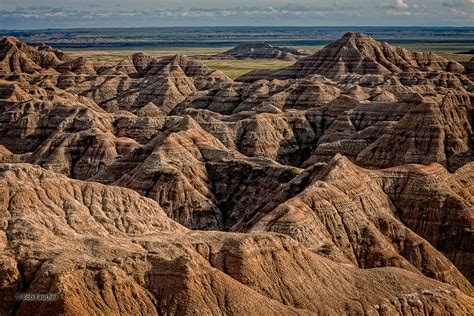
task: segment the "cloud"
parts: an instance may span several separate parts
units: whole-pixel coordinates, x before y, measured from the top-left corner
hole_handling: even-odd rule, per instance
[[[472,20],[470,21],[474,20],[474,12],[472,11],[468,12],[459,8],[451,8],[450,11],[451,12],[453,16],[465,18]]]
[[[379,8],[398,9],[405,9],[410,8],[410,5],[409,5],[402,0],[396,0],[390,3],[384,2],[380,4],[379,3]]]
[[[300,1],[292,3],[284,1],[271,1],[272,5],[262,5],[257,0],[255,5],[246,6],[172,7],[168,6],[154,7],[141,7],[137,9],[125,6],[117,6],[91,5],[73,9],[71,6],[57,7],[38,5],[23,7],[0,8],[0,29],[25,29],[83,27],[121,27],[170,26],[223,25],[359,25],[373,24],[377,25],[388,22],[392,24],[428,25],[435,25],[447,20],[450,25],[472,25],[472,11],[465,7],[473,4],[474,0],[440,0],[436,6],[431,5],[427,6],[420,2],[416,4],[414,0],[378,0],[379,5],[373,6],[367,5],[368,1],[328,0],[323,3],[319,2]],[[416,16],[422,16],[427,19],[417,19]],[[381,13],[377,8],[384,8]]]
[[[413,14],[412,12],[408,11],[389,11],[388,14],[394,16],[412,16]]]
[[[327,12],[332,10],[332,8],[317,7],[309,6],[301,6],[289,4],[277,7],[272,6],[262,7],[247,7],[245,6],[221,9],[217,8],[193,8],[169,10],[153,10],[159,16],[166,15],[164,16],[174,15],[178,16],[197,17],[203,16],[204,17],[242,16],[248,17],[289,16],[325,16]]]
[[[472,5],[474,5],[474,0],[452,0],[448,1],[445,1],[441,4],[444,6],[452,8],[458,8],[467,6]]]
[[[120,8],[113,8],[97,10],[95,6],[80,10],[57,7],[42,6],[20,7],[13,10],[0,10],[0,20],[9,21],[15,21],[19,23],[24,19],[26,24],[35,20],[42,21],[48,21],[48,19],[55,18],[54,22],[78,21],[83,20],[90,21],[96,19],[117,19],[125,17],[134,17],[138,19],[141,17],[160,19],[164,21],[171,19],[187,18],[189,19],[234,17],[236,18],[243,17],[255,19],[258,18],[280,18],[317,17],[324,17],[331,11],[335,11],[335,6],[324,7],[287,4],[276,7],[271,6],[261,7],[249,7],[245,6],[228,8],[192,8],[166,9],[120,10]]]
[[[351,3],[344,1],[337,0],[333,2],[333,7],[337,9],[338,10],[354,10],[361,9],[361,5],[356,5],[358,4]]]

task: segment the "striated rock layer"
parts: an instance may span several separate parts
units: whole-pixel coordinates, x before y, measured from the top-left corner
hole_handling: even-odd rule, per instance
[[[473,314],[474,229],[473,83],[470,69],[430,53],[414,53],[382,43],[362,34],[348,33],[341,40],[285,69],[274,72],[256,71],[236,81],[183,54],[159,59],[138,52],[114,65],[76,58],[44,45],[33,48],[10,36],[0,40],[0,274],[0,314],[62,314],[328,314]],[[58,302],[17,302],[14,295],[19,292],[60,293]]]
[[[414,268],[429,276],[454,284],[471,293],[472,287],[451,264],[453,263],[472,281],[472,273],[473,207],[472,194],[465,184],[474,174],[473,162],[467,165],[452,175],[439,165],[435,164],[429,166],[411,165],[377,171],[369,171],[355,166],[345,157],[337,155],[327,164],[318,164],[309,168],[284,186],[277,189],[260,205],[258,213],[249,213],[245,222],[236,225],[234,230],[273,231],[289,235],[325,255],[344,262],[351,262],[362,267],[399,266],[410,270]],[[300,186],[295,193],[294,186]],[[428,262],[423,258],[431,258]]]
[[[106,313],[111,314],[145,314],[244,313],[261,314],[366,313],[442,313],[469,314],[473,312],[474,300],[456,288],[398,268],[362,269],[323,258],[289,237],[272,234],[237,234],[213,232],[192,232],[169,220],[156,202],[142,197],[130,190],[73,180],[27,164],[1,164],[0,171],[2,218],[4,223],[0,230],[2,302],[1,313],[31,314],[57,313],[76,314]],[[45,302],[24,302],[15,304],[14,291],[53,292],[58,294],[59,300]]]

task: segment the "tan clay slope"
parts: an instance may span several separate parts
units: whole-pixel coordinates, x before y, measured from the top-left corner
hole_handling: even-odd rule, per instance
[[[221,215],[213,200],[213,193],[208,189],[212,187],[206,169],[206,161],[218,160],[226,158],[245,158],[237,152],[231,152],[216,139],[204,131],[188,116],[183,117],[169,117],[163,127],[163,132],[158,132],[156,136],[145,145],[125,156],[97,175],[93,179],[97,181],[123,186],[134,190],[159,202],[168,213],[170,217],[191,228],[198,229],[222,229]]]
[[[240,208],[252,207],[253,200],[259,198],[261,194],[269,193],[277,186],[294,176],[292,168],[280,165],[271,160],[245,157],[237,151],[226,148],[222,142],[205,131],[189,116],[168,117],[161,131],[146,144],[120,159],[91,179],[104,183],[118,185],[132,189],[159,202],[171,218],[193,229],[220,230],[228,229],[235,221],[235,217],[239,216],[238,212],[233,213],[231,204],[238,203]],[[229,195],[234,197],[232,203],[228,200]],[[266,182],[264,186],[259,183],[260,179]],[[219,204],[229,201],[225,206]],[[228,183],[229,179],[233,184]]]
[[[264,157],[295,166],[306,166],[319,161],[328,162],[336,153],[342,153],[353,161],[368,167],[387,167],[408,163],[423,163],[440,162],[453,171],[472,158],[472,126],[469,114],[472,109],[472,85],[465,75],[443,71],[403,73],[388,76],[352,74],[336,82],[319,76],[300,80],[262,80],[249,84],[236,83],[201,63],[180,55],[159,60],[142,54],[136,54],[113,66],[93,66],[95,73],[80,73],[89,61],[85,60],[76,73],[69,70],[59,74],[22,75],[21,80],[13,75],[5,76],[15,87],[12,93],[5,93],[4,101],[16,104],[34,97],[44,100],[65,94],[87,96],[104,110],[121,116],[120,121],[112,123],[120,128],[113,133],[133,138],[142,144],[151,139],[154,130],[161,128],[165,117],[171,114],[179,116],[190,115],[209,133],[220,140],[227,148],[251,157]],[[377,41],[367,39],[363,50],[377,49]],[[45,87],[42,91],[29,92],[25,85]],[[74,65],[77,61],[68,61],[55,68]],[[389,46],[388,50],[398,50]],[[123,113],[122,109],[133,113]]]
[[[427,164],[433,162],[438,162],[450,168],[455,169],[466,162],[472,160],[472,147],[470,139],[472,134],[472,124],[469,113],[472,111],[471,94],[458,91],[448,91],[433,98],[421,98],[417,100],[409,98],[403,101],[385,102],[374,102],[370,103],[341,98],[332,102],[325,109],[327,129],[319,140],[319,143],[304,166],[315,162],[328,161],[336,152],[347,156],[353,161],[363,166],[382,168],[409,163],[416,163]],[[320,110],[314,110],[313,115],[317,115]]]
[[[159,60],[153,57],[139,53],[132,56],[115,65],[93,62],[83,57],[73,59],[50,48],[41,46],[37,48],[32,47],[20,41],[14,37],[4,37],[0,42],[0,71],[3,75],[24,73],[46,76],[48,80],[53,79],[59,88],[69,90],[73,93],[91,97],[104,108],[110,111],[123,109],[136,111],[150,103],[159,108],[157,113],[166,115],[172,108],[196,90],[207,89],[211,86],[232,81],[221,72],[213,70],[203,64],[181,55],[172,56]]]
[[[374,74],[382,75],[397,74],[405,72],[430,72],[445,71],[449,72],[460,73],[464,70],[463,66],[458,63],[448,60],[430,52],[424,53],[413,53],[405,49],[399,47],[395,47],[383,42],[379,42],[368,36],[360,33],[354,33],[350,32],[345,34],[342,38],[317,52],[313,55],[300,60],[293,65],[281,70],[277,70],[269,74],[269,78],[287,79],[290,78],[302,78],[311,75],[322,75],[327,77],[334,78],[347,74],[357,74],[361,75]],[[248,74],[236,80],[250,80],[253,74]],[[259,77],[258,72],[254,72],[255,78]]]
[[[400,83],[390,87],[385,82],[375,89],[363,89],[355,83],[349,85],[367,95],[372,94],[373,102],[367,97],[360,101],[350,93],[354,91],[343,92],[326,84],[315,81],[311,84],[298,82],[294,84],[289,83],[265,95],[253,87],[254,104],[246,101],[237,104],[227,103],[219,97],[207,101],[204,97],[184,102],[171,113],[178,115],[189,114],[207,131],[219,139],[230,149],[236,149],[243,154],[253,157],[267,157],[282,163],[305,167],[315,162],[328,162],[336,153],[341,153],[363,166],[379,168],[410,163],[424,163],[439,162],[451,169],[455,169],[471,159],[472,155],[471,141],[472,129],[470,114],[472,110],[471,93],[463,89],[447,89],[424,96],[414,91],[420,87],[405,86]],[[226,106],[245,109],[236,113],[220,115],[215,113],[219,104]],[[274,89],[267,81],[259,85],[261,89]],[[291,107],[292,98],[298,98],[297,109]],[[335,94],[318,93],[322,90],[334,90]]]
[[[141,54],[136,54],[116,65],[97,65],[85,59],[66,60],[53,69],[44,69],[29,75],[21,70],[1,75],[0,126],[1,161],[30,162],[77,179],[88,179],[129,188],[156,201],[171,219],[193,229],[248,231],[252,229],[276,231],[290,235],[315,251],[336,261],[364,268],[395,266],[455,285],[468,294],[473,289],[465,277],[472,281],[472,228],[472,191],[464,190],[472,177],[472,84],[466,75],[443,70],[406,72],[386,75],[351,74],[332,80],[319,76],[287,80],[262,80],[251,83],[237,83],[200,63],[179,55],[160,60]],[[418,177],[420,167],[400,167],[402,171],[370,171],[359,168],[339,156],[333,158],[338,152],[359,165],[375,168],[399,166],[408,163],[441,163],[452,171],[458,169],[454,177],[439,165],[435,172]],[[370,39],[366,41],[373,46],[379,45]],[[370,49],[361,44],[365,55]]]
[[[0,164],[0,204],[4,223],[0,229],[0,275],[2,300],[1,313],[32,314],[92,314],[96,313],[117,314],[192,314],[199,313],[222,314],[310,314],[372,313],[428,314],[437,313],[466,314],[474,313],[474,300],[453,287],[401,269],[389,268],[363,270],[320,257],[289,237],[279,235],[190,232],[166,218],[158,204],[129,190],[70,179],[34,166],[23,164]],[[53,292],[59,294],[59,300],[47,302],[40,301],[16,303],[14,294],[21,292]]]
[[[300,192],[310,190],[312,186],[308,178],[320,181],[328,181],[311,167],[304,171],[283,166],[264,159],[249,159],[234,151],[230,151],[218,140],[207,133],[190,117],[169,119],[162,130],[152,141],[119,160],[93,178],[95,180],[131,188],[159,202],[170,217],[191,228],[226,230],[234,226],[234,231],[245,231],[245,221],[269,212],[269,206],[284,202]],[[409,201],[414,223],[407,222],[402,215],[402,222],[398,221],[399,210],[393,206],[410,199],[408,192],[402,197],[389,193],[388,188],[376,183],[366,188],[367,180],[357,181],[364,178],[367,171],[359,170],[348,161],[342,165],[353,166],[346,170],[335,166],[340,166],[336,156],[327,168],[334,174],[345,179],[350,185],[361,186],[345,203],[351,211],[346,211],[339,202],[340,194],[331,194],[325,197],[312,192],[308,193],[313,200],[325,199],[332,209],[324,211],[325,206],[316,204],[314,211],[331,213],[339,210],[348,216],[364,218],[363,220],[351,220],[353,232],[345,232],[336,218],[330,225],[335,226],[325,234],[329,238],[340,238],[341,234],[353,235],[338,245],[336,257],[345,256],[348,260],[362,267],[399,266],[412,270],[419,270],[427,275],[453,284],[469,292],[470,285],[457,269],[431,245],[413,232],[419,233],[445,254],[468,276],[471,266],[468,259],[460,259],[457,246],[444,244],[454,234],[460,234],[455,238],[463,257],[468,258],[473,254],[468,244],[473,234],[465,230],[472,225],[471,205],[469,201],[473,194],[468,192],[444,194],[446,187],[461,186],[455,178],[444,176],[438,179],[439,186],[430,186],[417,197],[421,202],[414,205]],[[431,200],[431,192],[438,192],[441,201],[447,198],[455,201],[451,209],[457,213],[449,221],[444,214],[444,203],[433,205],[432,214],[439,219],[420,232],[417,226],[425,221],[421,213],[426,206],[421,198]],[[326,228],[302,225],[303,232],[298,232],[299,223],[288,224],[288,230],[304,240],[314,238],[318,240]],[[374,196],[367,203],[379,211],[376,219],[358,204],[352,204],[363,196]],[[405,177],[400,176],[397,180],[402,190],[411,190]],[[442,218],[448,221],[452,227],[441,235],[442,225],[447,225]],[[380,221],[389,221],[392,228],[388,229],[380,225]],[[365,224],[374,222],[369,234],[361,233],[368,229]],[[420,247],[399,246],[400,242],[413,245],[422,243]],[[422,258],[438,258],[432,263],[425,263]],[[466,165],[464,175],[472,171],[472,165]],[[421,180],[429,183],[437,180],[426,177]],[[364,242],[371,246],[358,250]],[[448,175],[447,171],[439,165],[439,170]],[[323,252],[328,245],[320,245]],[[423,188],[427,185],[422,182],[419,186]],[[406,177],[410,177],[413,173],[407,173]],[[388,243],[380,242],[388,238]]]
[[[0,73],[7,73],[11,72],[20,73],[33,73],[39,71],[43,68],[55,67],[62,62],[56,55],[55,53],[43,50],[38,50],[20,41],[14,37],[4,37],[0,39]]]
[[[1,107],[0,112],[0,137],[4,146],[14,153],[23,155],[23,161],[35,163],[78,179],[86,179],[91,177],[121,156],[140,146],[137,142],[132,139],[124,137],[116,137],[113,133],[113,115],[106,113],[91,100],[83,97],[72,95],[49,85],[44,87],[34,86],[24,83],[21,88],[17,84],[9,82],[0,83],[0,87],[5,87],[4,98],[0,100]]]
[[[79,74],[58,77],[58,86],[69,92],[86,96],[91,98],[108,112],[114,112],[120,110],[126,110],[141,115],[145,111],[147,116],[166,116],[173,108],[195,92],[208,89],[213,86],[217,87],[232,81],[221,72],[213,70],[203,64],[181,55],[172,56],[158,60],[153,57],[138,53],[113,66],[103,66],[97,71],[97,75],[84,77]]]
[[[406,166],[384,170],[376,173],[382,182],[383,190],[389,196],[396,214],[405,225],[424,238],[451,260],[466,277],[469,281],[474,282],[473,266],[474,246],[474,206],[473,189],[471,184],[474,178],[474,162],[470,162],[459,169],[455,173],[451,173],[437,164],[432,164],[428,166]]]
[[[342,156],[335,156],[328,165],[319,164],[302,171],[298,176],[257,202],[253,209],[242,209],[241,214],[232,231],[273,231],[286,234],[304,243],[319,253],[342,262],[350,262],[361,267],[395,266],[419,271],[426,275],[455,285],[472,294],[472,286],[453,265],[448,258],[472,281],[471,270],[472,244],[473,207],[471,193],[465,189],[458,175],[450,176],[439,164],[431,174],[419,175],[417,171],[427,167],[417,166],[397,176],[391,171],[374,173],[357,167]],[[471,164],[469,169],[459,171],[463,178],[473,177],[474,169]],[[393,188],[403,193],[395,194]],[[435,247],[446,255],[439,253]]]
[[[358,169],[348,161],[341,166],[352,166],[347,170],[339,166],[339,158],[335,157],[326,169],[358,189],[350,195],[350,199],[339,193],[330,193],[326,196],[312,190],[311,180],[332,183],[312,167],[305,170],[283,166],[264,159],[249,159],[234,151],[228,151],[220,141],[203,131],[193,119],[186,117],[166,123],[165,133],[161,133],[152,141],[116,162],[93,178],[97,181],[119,185],[132,189],[159,202],[171,218],[193,229],[210,229],[246,231],[244,223],[254,216],[258,217],[287,200],[292,201],[293,196],[309,190],[309,197],[315,200],[324,199],[328,204],[314,204],[313,212],[342,212],[353,218],[365,218],[361,220],[351,220],[350,232],[345,232],[349,227],[343,228],[336,218],[326,225],[334,226],[324,234],[327,228],[302,224],[300,233],[299,223],[289,223],[287,228],[291,236],[302,240],[317,240],[322,251],[333,244],[324,245],[320,237],[321,233],[332,239],[338,239],[342,235],[348,235],[345,241],[340,240],[334,256],[340,258],[342,254],[348,260],[362,267],[401,266],[411,270],[418,269],[427,275],[456,285],[467,291],[471,291],[469,283],[446,258],[435,250],[434,246],[445,254],[471,280],[470,272],[472,268],[469,259],[473,251],[469,246],[472,235],[471,192],[460,190],[462,183],[457,178],[451,177],[445,169],[438,165],[440,177],[425,176],[420,178],[420,183],[411,183],[416,175],[416,169],[396,177],[396,185],[381,185],[376,182],[367,187],[370,171]],[[375,219],[358,203],[362,196],[374,197],[365,202],[378,211]],[[472,164],[468,164],[458,173],[468,177],[473,171]],[[425,221],[427,203],[433,202],[430,213],[433,220]],[[417,202],[413,204],[411,191],[421,188],[416,196]],[[401,196],[390,192],[392,186],[403,192]],[[420,258],[437,258],[434,262],[426,263]],[[365,223],[371,223],[370,234],[360,233],[368,230]],[[391,223],[389,229],[383,226],[380,221]],[[434,203],[432,195],[439,196],[439,202]],[[413,231],[427,239],[432,245],[416,235]],[[419,246],[400,246],[400,242]],[[366,242],[370,247],[359,249]],[[341,195],[345,202],[341,205]],[[446,216],[451,209],[451,217]],[[388,244],[382,241],[388,238]]]

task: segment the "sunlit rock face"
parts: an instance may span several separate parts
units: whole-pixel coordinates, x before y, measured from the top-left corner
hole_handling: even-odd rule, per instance
[[[10,36],[0,40],[0,297],[0,314],[62,313],[69,314],[363,314],[473,314],[473,242],[474,178],[472,118],[473,88],[471,63],[464,67],[431,53],[413,53],[357,33],[347,33],[342,39],[280,71],[254,71],[235,81],[189,57],[178,55],[160,59],[137,52],[116,64],[94,62],[85,58],[75,58],[46,45],[34,48]],[[17,303],[17,292],[57,293],[58,301]]]

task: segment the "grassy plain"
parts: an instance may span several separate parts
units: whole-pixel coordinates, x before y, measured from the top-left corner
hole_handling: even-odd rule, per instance
[[[147,54],[161,58],[179,53],[195,57],[203,62],[213,69],[220,70],[227,74],[230,77],[234,79],[252,70],[259,69],[277,69],[287,67],[294,62],[281,60],[253,60],[211,59],[210,56],[224,51],[232,47],[214,47],[210,48],[196,47],[177,47],[175,48],[170,48],[150,49],[142,50]],[[397,44],[412,51],[432,51],[441,55],[449,59],[463,63],[469,61],[474,55],[472,54],[458,54],[456,53],[469,50],[473,48],[466,44],[432,43],[419,43],[411,44]],[[96,61],[115,63],[140,50],[117,49],[113,50],[93,50],[81,49],[79,50],[68,50],[67,52],[73,56],[84,56]],[[314,53],[322,48],[322,46],[298,46],[296,47],[306,49]]]
[[[275,60],[270,59],[260,60],[240,60],[225,59],[221,60],[201,60],[211,68],[219,70],[223,72],[228,76],[233,79],[234,79],[250,71],[257,69],[278,69],[283,68],[289,66],[294,63],[293,61]]]

